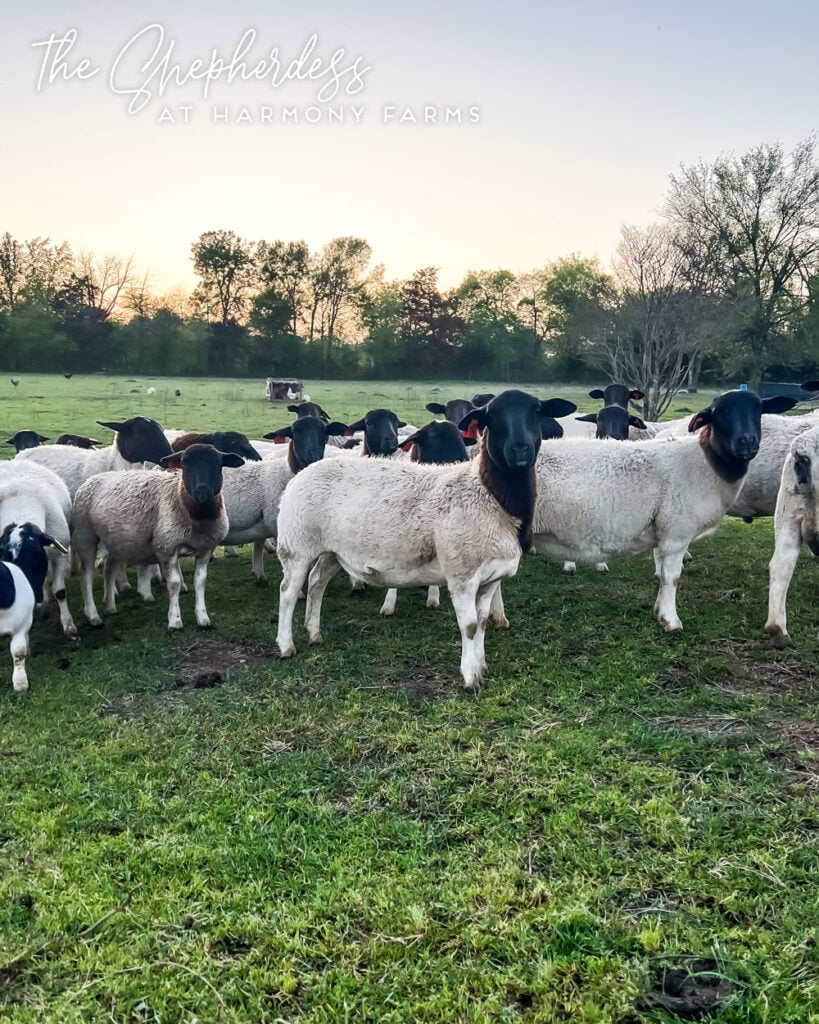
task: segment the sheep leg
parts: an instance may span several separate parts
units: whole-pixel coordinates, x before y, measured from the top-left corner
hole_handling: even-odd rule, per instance
[[[276,548],[276,542],[274,538],[270,537],[263,542],[264,550],[271,554],[275,554],[277,549]]]
[[[792,641],[787,631],[787,619],[786,604],[789,587],[798,558],[801,544],[801,536],[799,526],[791,521],[778,524],[774,554],[769,563],[769,593],[768,616],[764,631],[770,638],[773,646],[781,649],[793,645]]]
[[[205,591],[208,572],[208,566],[211,555],[209,552],[195,559],[194,574],[195,612],[198,627],[202,629],[207,629],[211,627],[211,623],[207,611],[205,603]]]
[[[496,589],[492,595],[489,616],[496,628],[507,629],[510,625],[505,613],[500,580]]]
[[[440,607],[440,587],[432,585],[428,589],[428,594],[426,603],[426,607],[436,609]]]
[[[576,572],[576,563],[573,561],[564,561],[563,566],[563,572],[567,574],[574,575]]]
[[[479,580],[477,575],[465,582],[447,582],[462,639],[462,650],[460,667],[465,689],[469,692],[475,693],[479,691],[484,671],[479,650],[476,650],[475,638],[479,627],[479,619],[477,603]]]
[[[474,640],[474,649],[481,673],[481,679],[485,676],[487,669],[484,649],[486,625],[492,613],[492,609],[500,592],[500,580],[479,588],[476,604],[478,626]]]
[[[279,605],[277,642],[281,658],[288,658],[296,653],[292,635],[292,621],[299,593],[307,576],[312,562],[311,558],[288,556],[279,551],[279,556],[283,570],[283,574],[279,590],[280,594]]]
[[[608,573],[609,569],[607,563],[603,562],[597,562],[596,565],[596,571],[599,573]]]
[[[82,570],[81,583],[84,605],[84,613],[91,627],[98,627],[103,624],[96,607],[93,592],[94,573],[96,550],[86,554],[81,555]]]
[[[682,624],[678,616],[676,606],[676,594],[682,567],[683,556],[687,545],[681,546],[677,544],[661,544],[656,549],[660,564],[660,585],[655,605],[655,613],[666,631],[675,631],[682,630]]]
[[[14,692],[21,692],[28,689],[28,681],[25,666],[25,661],[28,650],[28,634],[31,624],[31,618],[29,618],[28,623],[14,634],[11,638],[9,647],[13,662],[12,684]]]
[[[116,590],[122,592],[131,589],[131,586],[127,574],[125,563],[118,563],[115,581]],[[110,561],[110,554],[108,558]]]
[[[152,584],[154,577],[154,570],[158,570],[157,565],[143,565],[138,567],[137,574],[137,588],[139,594],[145,602],[153,602],[154,598],[152,590]]]
[[[109,553],[105,563],[104,572],[103,610],[108,614],[116,614],[117,610],[116,603],[116,598],[122,563],[115,562]]]
[[[365,589],[366,584],[362,579],[349,575],[350,587],[351,591],[361,591]]]
[[[77,636],[77,629],[67,603],[66,587],[65,582],[69,563],[68,556],[51,547],[48,556],[51,579],[51,588],[59,607],[61,626],[65,636],[73,638]]]
[[[304,624],[308,634],[308,643],[314,644],[323,642],[320,630],[320,624],[321,606],[324,594],[330,581],[341,569],[335,555],[331,552],[325,552],[316,562],[309,574]]]
[[[235,546],[231,545],[225,545],[223,551],[224,549],[224,556],[227,558],[235,558],[240,556]]]
[[[252,563],[252,571],[257,583],[262,583],[266,582],[266,576],[264,568],[264,553],[266,541],[258,541],[253,544]]]
[[[174,631],[182,630],[183,626],[179,603],[179,599],[182,583],[182,579],[179,564],[178,556],[174,555],[167,561],[160,564],[166,581],[169,598],[168,623],[168,629]]]
[[[387,590],[384,601],[380,609],[379,614],[383,617],[387,617],[394,614],[397,597],[397,588],[391,588]]]

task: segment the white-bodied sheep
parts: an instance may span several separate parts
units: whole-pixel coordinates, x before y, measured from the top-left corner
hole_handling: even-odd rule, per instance
[[[77,631],[68,604],[65,584],[68,566],[66,551],[70,538],[71,498],[65,485],[61,479],[45,467],[32,463],[14,461],[0,463],[0,531],[11,523],[28,523],[55,539],[55,543],[48,546],[49,576],[48,581],[59,608],[61,626],[65,636],[74,637]]]
[[[21,451],[14,461],[30,461],[47,467],[63,479],[73,499],[82,482],[99,473],[121,470],[142,469],[145,463],[158,464],[162,458],[171,454],[171,446],[165,437],[159,424],[154,420],[139,416],[122,422],[99,422],[99,424],[117,432],[113,445],[104,448],[88,450],[64,445],[46,445]]]
[[[82,566],[82,585],[86,616],[92,626],[102,624],[93,597],[93,568],[98,545],[103,542],[108,552],[105,570],[104,611],[116,613],[116,590],[114,583],[119,566],[160,564],[169,592],[168,629],[182,629],[179,601],[180,586],[179,557],[189,554],[195,557],[194,581],[197,624],[204,629],[210,625],[205,603],[207,568],[215,547],[223,543],[229,526],[221,494],[222,466],[235,467],[243,464],[237,455],[220,453],[208,445],[194,445],[182,452],[164,457],[161,464],[182,470],[181,475],[151,471],[113,472],[93,476],[80,487],[75,498],[71,539]]]
[[[13,661],[12,686],[18,692],[28,689],[28,680],[25,665],[29,645],[28,640],[35,606],[43,600],[43,587],[48,568],[46,549],[58,548],[64,556],[67,552],[56,539],[44,533],[35,524],[9,522],[0,535],[0,636],[10,636],[10,651]]]
[[[277,640],[283,658],[294,655],[292,620],[298,594],[309,572],[305,624],[311,644],[321,642],[320,617],[322,597],[330,580],[341,568],[369,584],[389,587],[447,585],[462,637],[461,671],[467,690],[477,690],[485,673],[484,633],[492,598],[501,580],[516,573],[522,552],[529,547],[531,518],[534,508],[534,460],[541,443],[540,416],[550,414],[547,403],[519,391],[507,391],[486,406],[470,413],[484,430],[480,456],[474,461],[446,466],[420,465],[407,461],[367,459],[320,461],[295,476],[284,492],[278,522],[278,554],[283,567]]]
[[[802,544],[806,544],[814,555],[819,555],[819,522],[817,518],[817,502],[819,487],[819,425],[795,437],[791,443],[790,450],[783,465],[775,512],[775,550],[769,564],[769,597],[768,616],[765,629],[774,647],[783,648],[792,644],[787,628],[787,599],[789,587]]]
[[[683,438],[672,443],[638,442],[632,444],[604,441],[543,445],[537,463],[538,492],[533,528],[533,547],[553,558],[598,562],[614,557],[632,555],[655,548],[660,578],[655,613],[668,631],[683,628],[676,611],[676,591],[685,551],[692,542],[715,531],[740,490],[748,466],[759,448],[761,412],[790,409],[793,400],[777,398],[762,401],[750,391],[733,391],[721,396],[691,420],[692,428],[701,429],[698,437]]]

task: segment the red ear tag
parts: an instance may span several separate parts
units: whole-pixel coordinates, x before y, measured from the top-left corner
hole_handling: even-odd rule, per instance
[[[477,420],[473,419],[470,423],[466,430],[462,432],[465,439],[470,439],[477,440],[478,434],[478,425]]]
[[[274,438],[274,444],[286,444],[289,440],[289,438],[281,436]]]
[[[409,443],[400,446],[402,451],[407,452],[409,452],[412,445],[413,444]]]
[[[355,431],[351,429],[347,429],[345,432],[344,436],[349,437],[350,437],[354,436],[355,432]]]

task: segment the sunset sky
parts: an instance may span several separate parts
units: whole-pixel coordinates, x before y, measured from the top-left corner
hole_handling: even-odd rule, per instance
[[[123,11],[101,2],[58,3],[47,0],[5,13],[0,51],[3,128],[0,174],[3,201],[0,229],[22,239],[40,235],[102,253],[133,254],[158,291],[193,285],[189,245],[204,230],[227,227],[250,239],[306,239],[314,248],[342,233],[365,237],[391,279],[434,264],[445,286],[456,284],[468,269],[505,267],[520,272],[573,252],[609,261],[623,221],[645,224],[655,217],[671,174],[679,165],[778,140],[788,149],[817,129],[819,6],[813,2],[636,2],[446,3],[305,2],[283,5],[236,0],[214,12],[192,1]],[[318,38],[312,57],[327,65],[336,49],[347,50],[338,67],[369,66],[358,95],[340,95],[325,105],[342,110],[344,124],[303,123],[323,81],[301,81],[279,89],[267,82],[218,81],[206,99],[200,86],[170,87],[133,116],[126,111],[131,96],[115,94],[108,76],[117,56],[138,31],[159,23],[182,69],[214,50],[227,62],[245,31],[256,29],[252,65],[278,46],[285,66],[298,55],[313,32]],[[87,58],[93,78],[37,84],[46,50],[31,44],[78,29],[68,68]],[[478,124],[395,124],[407,107],[420,119],[425,106],[479,110]],[[144,37],[124,50],[113,84],[135,89],[150,72],[139,70],[151,51]],[[232,121],[245,106],[253,124],[213,123],[213,110],[227,107]],[[300,123],[281,123],[282,106],[296,110]],[[181,124],[180,104],[193,106],[189,124]],[[396,107],[393,124],[383,123],[386,106]],[[261,123],[264,106],[272,107],[272,123]],[[356,125],[352,108],[364,108]]]

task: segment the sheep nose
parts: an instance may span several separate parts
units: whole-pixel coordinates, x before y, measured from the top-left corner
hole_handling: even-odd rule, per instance
[[[509,464],[515,468],[527,465],[531,462],[532,449],[530,444],[523,442],[515,442],[509,445]]]
[[[194,487],[193,498],[199,504],[205,504],[211,497],[211,490],[206,484],[199,484]]]
[[[757,453],[759,447],[759,443],[757,439],[750,435],[743,435],[736,441],[736,451],[738,456],[748,459],[753,458]]]

